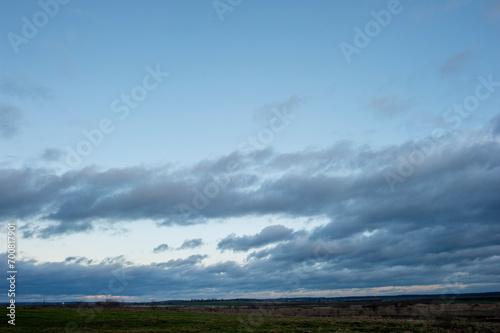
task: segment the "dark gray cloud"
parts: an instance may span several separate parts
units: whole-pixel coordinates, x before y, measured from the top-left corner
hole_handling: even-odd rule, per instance
[[[282,225],[274,225],[264,228],[260,233],[250,236],[242,236],[238,237],[234,233],[219,242],[217,248],[221,250],[243,251],[247,251],[253,248],[261,247],[270,244],[289,239],[293,235],[293,230]]]
[[[273,214],[292,217],[329,217],[333,222],[322,232],[322,237],[337,239],[386,226],[395,227],[394,231],[401,232],[438,224],[446,228],[455,221],[489,223],[500,205],[497,194],[499,189],[500,144],[491,135],[491,125],[487,125],[483,138],[473,133],[465,140],[451,135],[442,137],[411,175],[397,184],[393,193],[385,178],[386,172],[398,172],[399,157],[407,157],[422,148],[423,142],[409,142],[376,150],[343,141],[327,149],[280,154],[268,149],[244,154],[236,152],[218,159],[205,161],[186,168],[146,168],[142,167],[102,170],[90,167],[58,175],[47,169],[0,169],[0,217],[4,219],[38,218],[44,225],[33,223],[26,227],[26,234],[42,237],[92,230],[99,223],[109,223],[151,219],[162,225],[189,225],[204,222],[208,219]],[[262,235],[254,238],[228,238],[225,244],[257,244]],[[237,166],[227,173],[226,166],[231,163]]]
[[[472,51],[466,50],[455,54],[449,57],[444,63],[440,69],[440,74],[443,76],[449,76],[461,73],[466,67],[472,59]]]
[[[384,176],[387,171],[397,171],[400,157],[407,158],[423,148],[423,142],[413,141],[376,150],[346,142],[340,142],[327,149],[309,150],[280,154],[268,149],[259,151],[233,154],[184,168],[131,168],[102,170],[87,168],[56,175],[48,169],[0,169],[0,215],[2,219],[41,218],[44,225],[33,222],[22,227],[33,236],[45,237],[97,227],[95,220],[114,222],[149,218],[166,225],[201,223],[210,218],[247,217],[277,214],[282,218],[326,218],[330,221],[312,230],[293,230],[280,225],[271,226],[254,235],[224,235],[218,246],[219,250],[248,251],[245,262],[224,261],[206,265],[204,253],[147,265],[133,264],[123,257],[106,258],[98,263],[84,257],[70,257],[60,263],[22,262],[24,297],[96,295],[107,288],[116,270],[133,278],[119,290],[120,295],[161,298],[236,297],[268,291],[285,295],[290,292],[420,285],[443,285],[430,291],[453,292],[498,290],[500,274],[498,253],[500,249],[500,144],[494,134],[498,132],[498,116],[483,128],[458,137],[454,133],[436,139],[435,147],[427,153],[411,175],[391,191]],[[218,195],[206,197],[208,205],[196,207],[194,197],[205,191],[207,184],[222,184]],[[202,243],[202,239],[189,239],[179,248],[193,248]],[[183,214],[179,209],[180,202],[197,209],[191,214]],[[227,174],[225,170],[230,161],[239,165]]]
[[[455,253],[443,252],[430,253],[414,252],[416,248],[410,242],[411,248],[405,251],[406,244],[400,244],[399,239],[370,247],[376,249],[376,253],[363,259],[358,252],[369,253],[369,249],[350,254],[350,248],[340,252],[323,255],[315,255],[315,245],[308,247],[306,242],[294,238],[286,249],[294,249],[293,245],[301,245],[297,251],[308,250],[310,254],[308,261],[271,260],[267,258],[253,259],[241,264],[230,261],[203,266],[204,255],[194,255],[184,259],[178,259],[146,265],[131,265],[114,261],[88,262],[71,259],[60,262],[39,262],[32,260],[21,261],[18,265],[23,274],[18,274],[18,285],[24,286],[18,300],[69,300],[100,295],[128,297],[137,297],[142,300],[157,299],[182,299],[214,297],[219,298],[259,295],[263,292],[273,291],[275,296],[287,296],[292,292],[302,293],[306,291],[331,291],[323,295],[335,295],[340,290],[346,290],[351,293],[353,288],[372,288],[394,286],[430,286],[429,292],[470,292],[499,290],[500,258],[492,253],[498,253],[499,246]],[[7,288],[7,282],[4,278],[0,285]],[[403,251],[399,253],[392,250],[396,247]],[[358,249],[364,247],[359,239]],[[286,248],[274,251],[284,253]],[[416,291],[409,287],[408,292]],[[393,251],[383,250],[388,247]],[[381,238],[372,242],[385,240]],[[437,284],[442,287],[434,289]],[[277,248],[285,247],[284,243]],[[386,288],[382,293],[388,293]],[[386,259],[380,260],[385,255]]]
[[[161,244],[159,245],[153,249],[153,253],[159,253],[167,251],[169,248],[170,247],[166,244]]]
[[[229,185],[198,214],[206,217],[280,213],[284,216],[327,216],[331,221],[311,231],[300,230],[295,232],[282,226],[271,226],[254,235],[239,236],[231,235],[220,242],[219,249],[252,250],[243,264],[229,261],[208,265],[202,264],[207,255],[198,255],[145,265],[130,264],[124,257],[108,258],[99,262],[82,257],[70,257],[61,263],[22,262],[19,283],[24,286],[23,297],[35,299],[47,295],[60,298],[102,294],[111,285],[115,286],[113,295],[150,298],[183,298],[247,296],[265,291],[286,295],[293,292],[420,285],[443,285],[428,292],[494,291],[499,289],[500,213],[500,145],[491,135],[491,130],[499,123],[496,117],[478,138],[476,133],[461,141],[453,136],[443,137],[437,147],[405,182],[392,193],[388,188],[383,175],[386,170],[393,170],[398,156],[407,156],[420,147],[419,142],[411,142],[377,151],[343,142],[324,150],[279,154],[269,151],[254,157],[238,156],[237,161],[252,159],[254,175],[242,165],[232,177]],[[89,197],[98,196],[98,201],[87,199],[91,210],[101,201],[114,196],[117,207],[131,206],[130,212],[136,216],[156,216],[155,208],[162,211],[163,186],[185,182],[202,178],[202,170],[217,170],[218,161],[188,170],[145,170],[141,168],[101,171],[90,168],[56,176],[48,170],[1,170],[0,176],[5,187],[0,188],[0,211],[3,216],[32,216],[33,212],[59,209],[58,201],[72,195],[71,190],[79,186],[87,189]],[[52,228],[61,228],[92,224],[85,219],[58,220]],[[135,189],[140,196],[129,195],[119,198],[125,189]],[[186,246],[198,243],[199,238],[185,241]],[[141,197],[144,207],[133,203]],[[261,179],[265,174],[272,172],[274,177]],[[82,217],[88,216],[84,210],[78,210]],[[127,283],[120,286],[117,276]],[[164,180],[176,176],[176,182]],[[46,233],[62,231],[45,229]],[[123,206],[117,204],[126,198]]]
[[[195,238],[197,239],[185,240],[183,243],[178,249],[193,249],[199,247],[203,244],[203,242],[201,238]]]
[[[8,104],[0,102],[0,137],[6,138],[10,138],[17,134],[19,130],[20,122],[23,116],[22,111],[18,108]]]

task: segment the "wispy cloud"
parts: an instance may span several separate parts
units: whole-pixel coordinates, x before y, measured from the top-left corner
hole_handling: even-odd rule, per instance
[[[44,86],[39,84],[33,79],[29,78],[22,74],[18,74],[14,75],[4,75],[0,80],[0,94],[2,94],[22,99],[45,100],[49,100],[53,98],[53,94],[51,90]]]
[[[474,0],[448,0],[446,1],[436,1],[418,2],[414,4],[413,10],[411,14],[412,19],[418,23],[423,23],[433,19],[437,19],[443,15],[448,14],[451,12],[455,12],[466,6]]]
[[[392,117],[396,115],[401,114],[407,111],[411,108],[410,102],[402,99],[396,94],[389,94],[382,97],[377,97],[372,99],[369,104],[369,108],[372,109],[377,117],[382,118]]]
[[[48,148],[50,149],[45,149],[41,155],[41,159],[45,160],[46,161],[57,161],[64,156],[65,152],[62,150],[54,148]]]
[[[14,106],[4,103],[0,103],[0,137],[5,138],[10,138],[14,136],[19,132],[20,126],[20,122],[23,117],[22,111],[18,108]]]
[[[274,101],[266,104],[254,110],[253,116],[253,120],[260,124],[269,124],[270,120],[276,117],[276,111],[285,109],[287,110],[292,109],[297,110],[299,106],[305,103],[306,99],[295,95],[292,95],[289,99],[283,102]]]
[[[500,135],[500,115],[498,115],[490,121],[491,130],[493,135],[496,136]]]
[[[441,76],[446,77],[462,73],[470,63],[473,57],[472,52],[468,50],[464,50],[453,55],[448,58],[440,68],[440,72]]]
[[[500,23],[500,3],[497,1],[483,1],[481,4],[481,11],[483,15],[486,19],[488,23],[494,25],[498,27]]]

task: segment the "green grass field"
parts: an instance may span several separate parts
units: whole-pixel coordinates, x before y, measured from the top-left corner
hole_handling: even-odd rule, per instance
[[[16,327],[7,324],[8,317],[5,317],[0,327],[1,332],[123,332],[272,332],[446,332],[499,332],[500,324],[467,320],[446,321],[431,319],[401,319],[351,318],[314,317],[277,317],[265,316],[164,311],[156,310],[108,310],[96,311],[88,309],[48,308],[17,308],[16,315]]]

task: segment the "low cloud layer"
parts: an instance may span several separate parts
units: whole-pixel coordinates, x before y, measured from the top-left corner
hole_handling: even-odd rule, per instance
[[[329,252],[327,245],[306,246],[307,242],[288,244],[287,249],[300,245],[292,255],[296,255],[299,250],[311,249],[306,261],[274,260],[254,258],[246,263],[240,264],[230,261],[209,265],[202,265],[206,255],[193,255],[188,257],[145,265],[134,265],[118,260],[94,262],[84,258],[68,259],[63,262],[48,262],[26,261],[19,263],[18,285],[24,286],[18,300],[25,299],[42,301],[47,294],[48,301],[78,299],[92,301],[112,296],[133,300],[149,301],[151,297],[158,300],[169,299],[182,299],[214,297],[221,298],[249,296],[254,297],[319,296],[332,296],[374,294],[429,293],[455,293],[499,290],[500,259],[492,253],[499,250],[498,246],[488,249],[466,250],[451,256],[449,252],[423,254],[413,259],[406,253],[416,249],[412,248],[401,253],[393,252],[397,249],[404,250],[404,245],[397,240],[374,246],[375,252],[363,259],[351,259],[355,254],[345,257],[342,253]],[[377,257],[385,260],[372,260]]]
[[[377,150],[344,142],[322,150],[307,150],[290,153],[278,153],[268,149],[244,153],[238,152],[212,160],[207,160],[186,168],[132,168],[103,170],[88,168],[57,175],[46,169],[0,169],[0,215],[3,220],[28,218],[44,223],[24,225],[26,236],[39,237],[76,233],[94,228],[100,224],[150,219],[160,225],[188,225],[232,217],[246,217],[251,224],[252,216],[280,216],[282,222],[289,218],[325,218],[330,221],[311,230],[293,230],[283,225],[271,225],[254,234],[246,235],[228,233],[221,236],[217,249],[246,253],[244,263],[229,261],[206,265],[203,260],[209,256],[203,253],[148,265],[137,265],[120,256],[98,264],[86,258],[71,257],[60,263],[24,262],[22,269],[26,294],[76,295],[80,294],[97,295],[114,269],[120,269],[135,279],[120,291],[121,295],[134,296],[153,295],[157,298],[195,297],[202,295],[250,295],[267,291],[276,293],[323,292],[348,288],[366,288],[438,285],[444,291],[451,284],[457,292],[495,290],[499,288],[500,269],[498,254],[500,250],[500,143],[498,136],[498,118],[494,118],[481,130],[477,129],[461,136],[445,135],[436,140],[436,145],[392,191],[383,175],[401,170],[401,160],[411,160],[412,153],[422,149],[422,142],[413,141]],[[192,249],[202,246],[202,239],[188,239],[177,249]],[[162,243],[152,251],[160,252],[169,248]],[[227,173],[227,163],[239,165]],[[217,195],[212,195],[216,185],[220,187]],[[192,210],[181,211],[179,204]]]

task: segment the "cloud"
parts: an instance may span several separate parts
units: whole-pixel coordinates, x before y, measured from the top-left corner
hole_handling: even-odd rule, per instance
[[[420,24],[424,23],[436,17],[442,10],[438,4],[434,2],[429,3],[425,2],[419,2],[413,6],[411,13],[412,20]]]
[[[471,0],[448,0],[446,1],[435,1],[423,2],[415,3],[412,10],[411,14],[411,18],[416,22],[420,24],[427,22],[434,19],[439,19],[444,16],[457,11],[466,6],[473,1]]]
[[[292,109],[296,109],[299,106],[305,102],[305,99],[294,95],[284,102],[279,102],[275,101],[264,105],[260,107],[255,110],[253,116],[253,120],[262,125],[267,124],[274,118],[276,117],[276,112],[284,110],[286,112]]]
[[[490,125],[491,129],[493,135],[496,136],[500,135],[500,114],[499,114],[490,121]]]
[[[166,299],[185,299],[205,297],[225,298],[232,297],[279,297],[307,295],[332,296],[379,294],[421,293],[444,293],[486,291],[496,291],[500,286],[497,279],[500,275],[500,259],[497,255],[500,246],[465,251],[443,252],[414,252],[416,243],[426,241],[407,238],[407,242],[400,243],[399,239],[375,246],[371,244],[384,239],[376,238],[366,247],[361,239],[356,242],[363,248],[349,255],[350,248],[337,255],[324,256],[319,260],[314,260],[314,246],[308,262],[271,260],[267,258],[250,260],[240,264],[230,261],[203,266],[204,255],[194,255],[159,263],[130,265],[116,261],[87,262],[71,259],[60,262],[40,262],[33,260],[19,261],[19,284],[24,286],[18,301],[36,300],[41,301],[84,300],[91,301],[98,297],[118,296],[133,300]],[[292,249],[293,243],[301,246],[298,250],[308,249],[306,241],[300,244],[296,238],[287,248]],[[377,251],[371,256],[359,257],[359,253],[369,252],[369,248]],[[7,280],[3,280],[0,285],[8,289]],[[401,251],[386,251],[387,247]],[[380,260],[385,253],[386,259]]]
[[[472,53],[468,50],[466,50],[455,54],[449,57],[444,63],[440,69],[441,76],[446,77],[454,75],[461,73],[470,62],[472,58]]]
[[[100,225],[147,219],[164,226],[203,224],[206,220],[270,215],[294,218],[330,218],[332,222],[320,236],[326,239],[339,239],[385,226],[395,226],[393,231],[410,230],[412,226],[440,225],[446,228],[459,219],[462,223],[490,223],[498,201],[500,158],[500,143],[491,136],[492,127],[488,124],[482,131],[472,131],[464,137],[454,134],[442,137],[415,172],[392,192],[385,178],[386,172],[398,172],[398,156],[408,156],[425,143],[412,141],[378,149],[341,142],[325,149],[280,153],[267,149],[255,152],[236,153],[181,168],[168,166],[155,168],[137,167],[101,170],[96,167],[90,167],[57,175],[49,169],[38,168],[22,169],[0,168],[0,218],[5,219],[31,219],[35,221],[25,227],[27,235],[43,237],[89,231]],[[257,235],[227,237],[221,245],[231,249],[249,249],[286,236],[289,231],[276,226]],[[219,184],[225,184],[214,197],[210,191]],[[239,166],[228,173],[225,166],[229,163]],[[231,179],[226,183],[220,179]]]
[[[483,1],[481,4],[481,14],[485,17],[487,22],[492,25],[497,26],[497,28],[500,23],[500,3],[497,1]]]
[[[178,249],[182,250],[185,249],[193,249],[199,247],[203,244],[203,242],[201,238],[195,238],[197,239],[185,240],[183,243]]]
[[[411,105],[408,101],[401,100],[396,94],[390,94],[383,97],[377,97],[372,99],[369,104],[369,108],[370,108],[374,111],[375,115],[381,118],[391,117],[404,112],[410,109]]]
[[[47,296],[57,299],[74,299],[105,294],[142,299],[184,299],[206,297],[273,297],[303,295],[337,296],[346,294],[415,292],[461,292],[496,291],[500,286],[500,226],[497,221],[500,214],[500,143],[494,135],[500,128],[498,115],[483,128],[456,136],[452,134],[441,137],[433,150],[409,178],[391,193],[385,181],[383,173],[397,169],[399,156],[408,156],[421,146],[421,142],[413,141],[379,149],[342,142],[326,149],[279,153],[268,150],[251,155],[238,153],[183,168],[126,168],[101,171],[93,167],[54,176],[49,169],[0,169],[0,217],[5,220],[22,216],[31,218],[30,224],[22,227],[40,238],[96,226],[96,220],[113,222],[115,217],[121,221],[149,218],[158,222],[185,225],[182,214],[170,208],[183,201],[192,204],[194,186],[203,191],[204,185],[213,180],[210,175],[220,176],[220,166],[231,160],[238,160],[240,167],[231,174],[231,182],[196,215],[206,219],[245,216],[251,221],[252,216],[278,215],[283,218],[320,217],[329,221],[311,230],[293,230],[282,225],[271,225],[252,235],[224,235],[217,248],[224,250],[248,251],[246,260],[239,262],[229,260],[210,264],[205,261],[206,254],[198,254],[145,265],[130,262],[123,255],[98,261],[76,256],[57,262],[20,261],[19,283],[24,286],[22,297],[28,299],[42,299]],[[201,243],[202,239],[187,239],[180,248],[192,248]],[[152,251],[168,250],[167,244],[161,244]],[[110,280],[114,291],[109,291]]]
[[[170,247],[166,244],[162,244],[158,246],[153,249],[153,253],[159,253],[167,251],[169,248]]]
[[[121,255],[113,257],[108,257],[104,258],[101,262],[101,264],[106,265],[120,264],[121,265],[129,265],[133,263],[129,261],[128,261],[124,255]]]
[[[151,265],[165,268],[163,267],[176,267],[193,266],[200,263],[202,260],[208,257],[207,255],[192,255],[185,259],[174,259],[170,260],[167,262],[158,263],[154,263]]]
[[[444,6],[443,10],[446,12],[455,10],[472,3],[473,0],[447,0]]]
[[[250,236],[244,236],[238,237],[234,234],[230,235],[219,242],[217,248],[221,250],[243,251],[247,251],[251,249],[261,247],[270,244],[288,239],[292,236],[293,230],[281,225],[273,225],[262,229],[260,233]]]
[[[69,224],[61,223],[57,224],[48,226],[38,231],[38,235],[42,238],[48,238],[55,235],[63,235],[84,232],[89,232],[95,229],[93,225],[90,221],[77,221],[74,223]],[[31,230],[27,230],[23,232],[25,236],[29,236],[29,235],[33,236],[35,234]]]
[[[3,77],[0,81],[0,94],[1,94],[18,98],[23,99],[29,98],[35,100],[48,100],[52,99],[53,95],[51,91],[47,88],[42,86],[37,83],[32,79],[20,74],[14,75],[8,75]]]
[[[57,161],[64,155],[64,151],[59,149],[49,148],[51,149],[45,149],[43,153],[41,155],[41,159],[45,160],[46,161]]]
[[[20,122],[23,116],[22,111],[16,107],[5,103],[0,103],[0,137],[7,138],[11,138],[19,132],[19,128]]]
[[[79,256],[77,257],[71,256],[73,257],[68,257],[63,261],[66,263],[84,264],[89,265],[93,263],[94,261],[94,260],[84,257]]]

